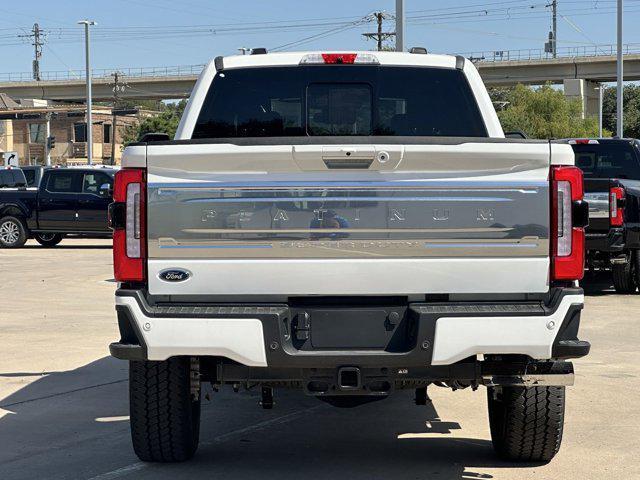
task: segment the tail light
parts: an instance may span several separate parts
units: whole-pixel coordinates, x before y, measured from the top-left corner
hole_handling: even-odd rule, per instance
[[[145,221],[145,171],[141,169],[122,169],[116,173],[114,187],[114,201],[109,208],[109,224],[114,231],[113,241],[114,276],[117,281],[122,282],[141,281],[145,280],[146,238]]]
[[[610,217],[610,226],[622,226],[624,222],[624,211],[625,191],[623,187],[610,187],[610,199],[609,203]]]
[[[585,233],[584,229],[588,223],[588,204],[584,202],[583,175],[579,168],[570,166],[552,166],[552,210],[551,233],[552,237],[551,248],[552,264],[551,271],[553,280],[581,280],[584,274],[585,244]]]

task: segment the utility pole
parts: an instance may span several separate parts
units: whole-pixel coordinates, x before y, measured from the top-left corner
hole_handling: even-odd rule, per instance
[[[377,43],[377,50],[382,51],[384,47],[383,42],[386,39],[395,36],[395,32],[383,32],[383,21],[390,18],[386,13],[382,12],[376,12],[372,15],[376,18],[377,24],[377,32],[369,33],[364,33],[363,36],[368,39],[376,39]]]
[[[622,139],[624,135],[624,127],[623,123],[624,117],[623,113],[624,75],[624,69],[623,64],[624,60],[623,55],[623,0],[618,0],[617,3],[617,136]]]
[[[396,18],[396,51],[400,52],[404,51],[405,29],[405,13],[404,0],[396,0],[396,10],[395,14]]]
[[[34,23],[31,34],[25,35],[19,35],[19,37],[24,38],[32,38],[33,40],[32,44],[34,47],[34,59],[32,63],[33,79],[37,81],[41,81],[40,68],[40,59],[42,55],[42,49],[44,42],[41,30],[38,23]]]
[[[557,58],[557,0],[552,0],[552,30],[553,34],[552,45],[552,54],[553,58]]]
[[[97,25],[95,21],[86,20],[78,21],[78,24],[84,25],[85,37],[86,82],[87,128],[86,127],[87,153],[87,161],[90,166],[92,163],[92,125],[93,127],[92,118],[92,92],[91,77],[90,54],[90,39],[89,26]]]
[[[119,72],[115,71],[112,75],[114,78],[114,82],[113,93],[114,91],[112,110],[112,116],[111,139],[111,156],[110,161],[111,165],[115,165],[116,161],[115,157],[116,133],[117,119],[116,110],[118,102],[118,97],[120,85],[119,84]]]
[[[552,7],[552,24],[551,31],[549,34],[549,41],[545,45],[545,53],[551,53],[553,58],[557,58],[557,0],[553,0],[551,3],[546,5],[546,7]]]

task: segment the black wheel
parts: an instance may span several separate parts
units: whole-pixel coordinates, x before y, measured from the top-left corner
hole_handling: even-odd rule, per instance
[[[200,411],[200,389],[198,384],[197,393],[192,393],[191,378],[192,364],[190,358],[180,357],[159,362],[149,361],[131,361],[129,377],[130,403],[130,422],[134,451],[141,460],[151,462],[178,462],[190,459],[197,450],[199,439]]]
[[[541,462],[546,463],[552,460],[560,448],[564,423],[565,387],[505,387],[499,388],[489,387],[488,392],[488,401],[491,435],[494,449],[502,459],[523,462]]]
[[[0,219],[0,247],[5,248],[20,248],[27,242],[27,231],[23,222],[18,218],[11,216],[7,216]]]
[[[636,267],[637,255],[633,251],[630,256],[630,261],[624,264],[616,264],[612,265],[612,277],[614,286],[617,293],[624,294],[630,294],[635,292],[637,287],[637,276]]]
[[[63,234],[53,233],[35,233],[33,236],[36,241],[41,245],[45,247],[52,247],[60,243],[63,238]]]

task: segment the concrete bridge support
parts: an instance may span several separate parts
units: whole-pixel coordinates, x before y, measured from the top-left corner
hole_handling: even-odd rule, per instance
[[[599,88],[601,87],[601,83],[583,79],[565,79],[563,83],[564,85],[564,93],[566,97],[572,99],[574,98],[579,99],[582,105],[583,118],[599,116],[600,106],[599,102],[600,94]]]

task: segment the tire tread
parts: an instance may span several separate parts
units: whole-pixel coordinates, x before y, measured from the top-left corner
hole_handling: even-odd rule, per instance
[[[635,292],[637,287],[636,276],[634,270],[633,260],[635,256],[632,252],[632,259],[630,262],[623,264],[616,264],[612,265],[612,279],[616,292],[622,294],[630,294]]]
[[[500,399],[494,399],[494,390],[489,388],[489,412],[492,438],[495,450],[502,458],[513,461],[536,462],[546,463],[552,460],[559,450],[562,438],[564,420],[565,400],[565,387],[504,387]]]
[[[175,462],[184,461],[192,457],[198,447],[199,425],[199,400],[194,401],[191,397],[190,386],[190,366],[188,358],[173,358],[162,362],[144,361],[130,361],[130,411],[132,440],[135,452],[141,460],[153,462]]]

